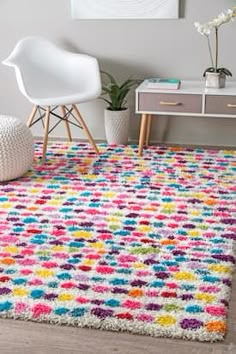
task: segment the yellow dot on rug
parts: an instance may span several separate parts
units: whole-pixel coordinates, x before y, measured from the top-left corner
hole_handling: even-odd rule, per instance
[[[72,234],[74,237],[87,238],[91,238],[92,234],[91,232],[82,230],[80,230],[72,232]]]
[[[220,273],[232,273],[232,268],[226,265],[220,264],[211,264],[213,265],[209,265],[208,268],[209,270]]]
[[[128,182],[132,182],[136,181],[137,177],[135,176],[130,176],[126,178],[128,179],[127,180]]]
[[[212,303],[216,298],[216,296],[211,294],[205,293],[198,293],[195,295],[195,299],[203,301],[207,303]]]
[[[162,207],[165,209],[176,209],[176,204],[172,202],[168,202],[170,203],[162,203]]]
[[[58,252],[63,251],[67,251],[67,247],[60,245],[55,245],[57,246],[53,246],[52,249],[54,251]]]
[[[96,260],[89,259],[85,259],[83,263],[83,265],[86,265],[91,266],[95,264],[96,262]]]
[[[31,188],[30,190],[29,188],[29,193],[38,193],[40,190],[37,188]]]
[[[24,297],[22,296],[27,296],[29,293],[29,291],[23,288],[16,288],[12,290],[12,294],[15,296]]]
[[[44,182],[44,179],[42,177],[38,177],[34,180],[39,183],[41,182]]]
[[[191,215],[195,216],[199,216],[201,213],[201,211],[197,210],[192,210],[190,211]]]
[[[58,300],[61,301],[69,301],[74,300],[75,296],[71,294],[65,293],[61,293],[60,295],[59,293]]]
[[[100,249],[104,248],[104,243],[102,242],[96,242],[92,244],[91,244],[90,248],[91,246],[91,248]]]
[[[197,193],[193,193],[192,196],[194,198],[203,199],[205,196],[205,194],[200,192],[195,192]]]
[[[108,198],[112,198],[116,196],[116,192],[105,192],[101,195],[104,197]]]
[[[14,246],[8,246],[4,248],[5,253],[6,252],[13,253],[18,253],[19,252],[19,248]]]
[[[192,237],[196,237],[200,236],[200,231],[198,230],[189,230],[188,233],[188,235]]]
[[[172,276],[177,280],[181,280],[192,281],[197,279],[195,275],[193,273],[184,271],[179,271],[181,272],[177,272]]]
[[[120,217],[114,216],[109,216],[111,217],[107,217],[106,220],[109,222],[119,222],[120,221]]]
[[[93,174],[87,174],[83,176],[86,178],[87,180],[87,178],[91,180],[93,180],[97,178],[97,176]]]
[[[59,200],[51,200],[47,202],[49,206],[50,205],[60,205],[61,203],[61,201]]]
[[[34,273],[43,278],[47,278],[55,275],[55,272],[51,270],[47,269],[42,269],[38,270]]]
[[[7,203],[2,203],[1,206],[1,208],[6,209],[12,208],[13,207],[12,203],[9,203],[5,202]]]
[[[170,315],[161,315],[163,316],[158,316],[155,321],[157,323],[162,326],[170,326],[175,324],[176,322],[176,318]]]
[[[134,264],[133,262],[133,267],[136,269],[143,269],[147,268],[147,265],[146,265],[141,262],[135,262]]]
[[[92,159],[88,158],[85,158],[83,162],[85,163],[83,164],[89,165],[91,163]]]
[[[147,225],[140,225],[139,227],[138,225],[137,231],[144,232],[151,232],[152,231],[152,227]]]

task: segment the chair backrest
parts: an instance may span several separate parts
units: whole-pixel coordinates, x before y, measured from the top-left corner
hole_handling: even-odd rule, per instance
[[[93,90],[95,96],[99,96],[101,92],[101,82],[99,66],[96,58],[83,54],[73,53],[65,50],[57,46],[51,42],[41,37],[26,37],[19,41],[8,58],[2,64],[15,67],[18,85],[21,92],[27,97],[46,97],[52,95],[52,93],[60,95],[60,92],[65,92],[65,87],[68,91],[68,95],[75,93],[77,91]]]

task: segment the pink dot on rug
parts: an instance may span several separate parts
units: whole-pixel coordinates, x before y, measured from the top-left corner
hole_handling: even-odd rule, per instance
[[[36,318],[40,317],[42,315],[46,315],[51,313],[52,309],[52,308],[46,305],[42,304],[36,304],[36,305],[32,307],[33,316]]]
[[[206,312],[214,316],[225,316],[227,313],[226,309],[224,307],[220,306],[207,306],[205,309]]]
[[[18,302],[17,304],[16,302],[15,308],[15,312],[18,314],[22,312],[24,312],[28,309],[28,305],[22,302]]]

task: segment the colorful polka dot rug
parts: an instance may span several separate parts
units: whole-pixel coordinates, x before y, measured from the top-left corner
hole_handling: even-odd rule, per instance
[[[39,141],[35,148],[35,161],[31,171],[20,179],[0,184],[0,317],[117,331],[125,331],[138,334],[213,342],[224,339],[227,329],[227,316],[231,290],[232,275],[235,262],[233,244],[236,239],[236,151],[223,150],[219,151],[210,149],[155,146],[145,149],[143,157],[137,156],[137,145],[119,146],[99,144],[100,154],[96,155],[88,144],[53,142],[48,149],[46,164],[40,164],[42,145]]]

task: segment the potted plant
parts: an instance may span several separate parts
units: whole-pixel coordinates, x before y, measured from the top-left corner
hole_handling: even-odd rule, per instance
[[[101,70],[102,78],[102,94],[100,98],[104,100],[108,105],[105,110],[104,116],[105,122],[105,130],[107,142],[110,144],[127,144],[128,142],[130,112],[129,108],[127,104],[127,96],[131,89],[142,81],[129,78],[122,83],[123,84],[118,84],[114,77],[109,73]]]
[[[226,23],[232,21],[236,15],[236,8],[233,8],[221,13],[210,21],[204,24],[200,24],[199,22],[195,22],[195,26],[200,34],[206,37],[207,40],[210,57],[211,62],[211,66],[204,71],[203,76],[206,77],[206,87],[210,87],[219,88],[225,87],[225,80],[226,76],[232,76],[232,73],[227,68],[218,66],[219,38],[219,27]],[[215,39],[214,52],[214,56],[213,53],[210,38],[211,31],[213,31]]]

